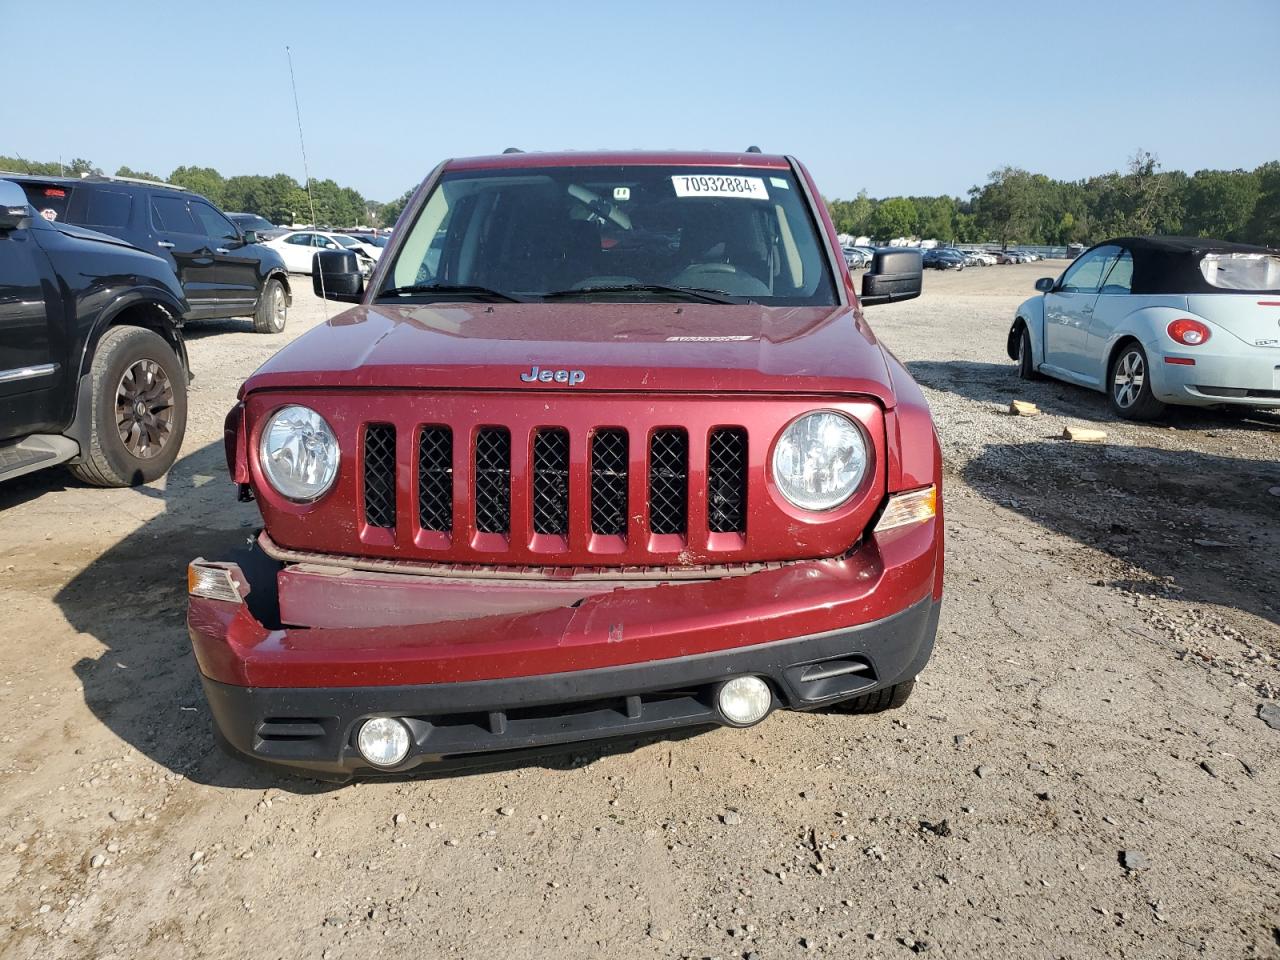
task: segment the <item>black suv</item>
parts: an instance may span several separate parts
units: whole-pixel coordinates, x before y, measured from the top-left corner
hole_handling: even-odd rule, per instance
[[[190,308],[171,266],[162,258],[141,251],[117,238],[36,216],[21,186],[0,178],[0,481],[64,462],[80,480],[100,486],[126,486],[156,480],[174,463],[184,435],[187,411],[188,362],[182,335],[183,318]]]
[[[259,244],[256,233],[243,231],[207,199],[182,188],[156,182],[110,177],[67,178],[5,175],[22,186],[29,201],[45,220],[70,223],[121,238],[146,252],[157,254],[171,263],[186,293],[190,320],[252,316],[256,332],[280,333],[285,326],[291,295],[285,264],[277,252]]]

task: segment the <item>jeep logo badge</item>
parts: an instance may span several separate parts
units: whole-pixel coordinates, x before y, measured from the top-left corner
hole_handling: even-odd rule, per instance
[[[538,382],[567,384],[571,386],[577,385],[585,380],[585,371],[577,369],[560,369],[554,370],[541,368],[534,364],[530,371],[520,374],[520,380],[526,383],[533,383]]]

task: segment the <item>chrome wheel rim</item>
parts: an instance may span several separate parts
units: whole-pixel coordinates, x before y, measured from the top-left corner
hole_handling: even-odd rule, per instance
[[[283,289],[279,284],[273,284],[271,311],[275,328],[282,329],[285,323],[286,315],[286,307]]]
[[[140,359],[127,368],[117,386],[115,402],[118,433],[122,442],[131,455],[139,459],[150,459],[160,454],[172,436],[174,424],[174,391],[169,376],[157,362],[149,359]]]
[[[1135,351],[1130,351],[1123,355],[1116,368],[1113,380],[1113,395],[1118,406],[1126,409],[1132,406],[1138,399],[1145,383],[1145,365],[1142,355]]]

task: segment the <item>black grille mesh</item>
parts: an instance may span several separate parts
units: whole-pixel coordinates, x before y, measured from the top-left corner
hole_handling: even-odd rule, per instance
[[[743,533],[746,528],[747,435],[743,428],[725,428],[713,431],[709,439],[707,469],[708,483],[707,498],[709,531],[717,533]]]
[[[508,533],[510,526],[510,434],[506,428],[484,428],[477,432],[475,447],[475,505],[476,527],[479,532],[492,533]]]
[[[452,528],[453,478],[453,456],[452,433],[450,428],[442,426],[423,427],[419,437],[419,469],[418,482],[419,504],[419,524],[425,531],[450,532]]]
[[[565,429],[541,429],[535,434],[532,455],[532,490],[533,500],[532,507],[534,531],[539,534],[551,534],[568,535],[569,436]]]
[[[651,437],[649,463],[649,512],[651,533],[660,534],[678,534],[687,532],[687,501],[688,449],[687,434],[683,429],[671,428],[656,431]]]
[[[625,430],[614,428],[598,430],[593,436],[591,454],[591,508],[592,530],[595,534],[619,536],[626,535],[628,512],[628,436]]]
[[[390,424],[375,423],[367,425],[365,435],[363,468],[364,472],[364,511],[367,524],[374,527],[391,528],[395,527],[396,511],[396,446],[395,427]]]

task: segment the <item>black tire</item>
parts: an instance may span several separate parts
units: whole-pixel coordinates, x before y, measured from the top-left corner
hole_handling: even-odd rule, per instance
[[[79,480],[95,486],[122,487],[152,482],[165,474],[176,460],[184,436],[187,413],[187,374],[171,347],[158,333],[140,327],[120,326],[108,329],[98,343],[89,372],[91,409],[88,413],[88,439],[78,462],[68,467]]]
[[[253,318],[255,332],[265,334],[277,334],[284,331],[287,320],[287,297],[283,285],[278,278],[272,277],[266,281]]]
[[[1140,343],[1135,340],[1123,344],[1116,352],[1108,369],[1107,392],[1112,410],[1121,418],[1138,421],[1148,421],[1156,419],[1164,413],[1166,405],[1153,396],[1150,380],[1150,366],[1144,349]]]
[[[833,712],[856,714],[871,714],[899,708],[905,704],[913,691],[915,682],[914,678],[910,680],[832,705],[829,709]]]
[[[1019,377],[1024,380],[1033,381],[1042,379],[1035,367],[1029,330],[1024,324],[1020,330],[1017,361]]]

